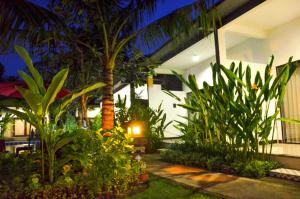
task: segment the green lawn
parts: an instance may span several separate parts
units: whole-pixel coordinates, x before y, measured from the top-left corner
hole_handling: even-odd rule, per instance
[[[127,198],[128,199],[211,199],[216,197],[209,196],[200,192],[199,192],[189,189],[183,187],[166,180],[154,176],[150,176],[150,187],[145,191],[132,196]]]

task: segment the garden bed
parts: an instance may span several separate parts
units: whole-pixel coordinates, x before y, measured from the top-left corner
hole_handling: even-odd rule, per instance
[[[248,177],[257,178],[268,176],[271,170],[280,167],[280,165],[278,162],[270,160],[258,160],[260,159],[247,160],[245,161],[241,159],[235,158],[229,155],[211,155],[199,152],[187,151],[182,151],[178,149],[167,149],[160,152],[161,159],[168,162],[190,166],[194,166],[198,167],[205,168],[211,171],[215,171],[230,174]]]

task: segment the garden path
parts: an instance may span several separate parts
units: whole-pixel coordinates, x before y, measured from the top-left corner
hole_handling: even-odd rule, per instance
[[[211,195],[218,196],[222,198],[254,199],[300,199],[300,183],[268,177],[260,179],[253,179],[212,172],[201,168],[197,168],[180,165],[172,164],[160,161],[158,153],[151,155],[145,155],[144,158],[147,164],[147,171],[152,174],[158,176],[171,180],[177,183],[191,188],[198,189]]]

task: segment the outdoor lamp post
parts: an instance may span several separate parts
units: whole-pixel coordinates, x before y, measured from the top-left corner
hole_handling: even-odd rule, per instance
[[[128,135],[132,138],[134,138],[134,159],[140,162],[142,158],[142,151],[145,152],[145,146],[143,146],[142,142],[144,138],[144,123],[140,121],[134,120],[128,123],[127,131]],[[141,183],[148,183],[149,177],[150,176],[146,173],[142,173],[141,175],[140,173],[139,179]],[[144,162],[144,166],[146,169],[146,165]]]
[[[131,138],[134,138],[134,143],[135,159],[138,161],[142,160],[141,159],[141,153],[145,151],[145,147],[143,146],[142,141],[144,137],[144,126],[143,122],[135,120],[128,122],[127,132],[128,134]]]

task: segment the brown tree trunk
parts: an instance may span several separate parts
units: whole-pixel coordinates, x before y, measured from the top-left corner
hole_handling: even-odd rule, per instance
[[[84,122],[85,120],[87,127],[88,125],[88,119],[87,108],[87,104],[88,96],[85,94],[81,96],[81,101],[82,117],[82,124],[84,127]]]
[[[131,106],[135,101],[135,87],[134,82],[131,82],[130,85],[130,94]]]
[[[103,130],[108,130],[113,129],[114,125],[114,111],[113,92],[113,71],[112,67],[106,66],[103,71],[104,73],[104,83],[106,84],[103,91],[102,108],[102,126]]]

